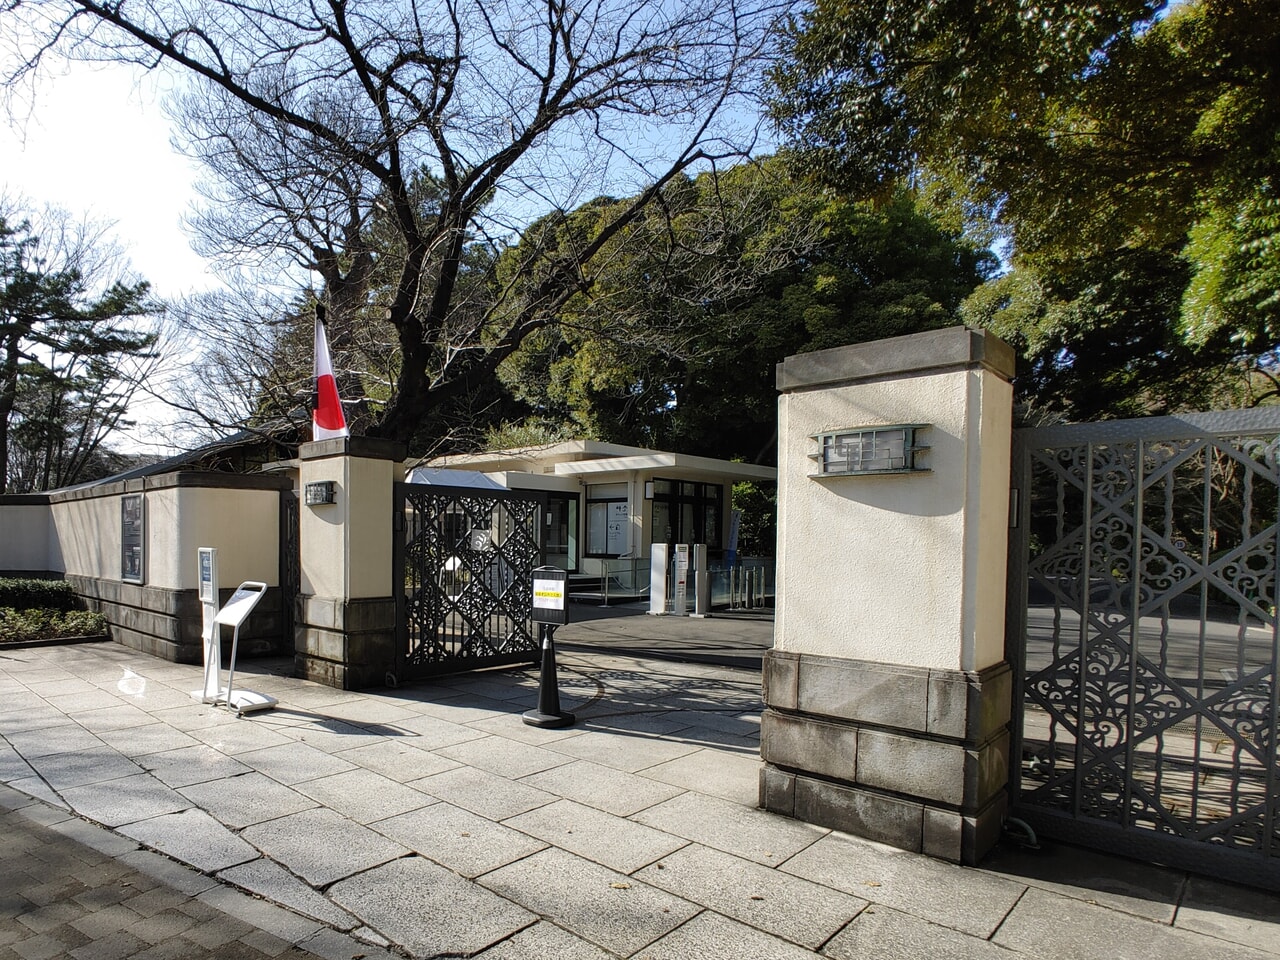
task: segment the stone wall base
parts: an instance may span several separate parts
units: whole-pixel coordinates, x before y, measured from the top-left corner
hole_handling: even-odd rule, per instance
[[[769,650],[764,663],[766,709],[762,718],[760,805],[767,810],[955,862],[975,865],[998,840],[1007,807],[1008,757],[1012,674],[1004,662],[977,673],[914,668]]]
[[[388,676],[395,676],[396,667],[395,624],[395,599],[391,598],[344,600],[332,598],[302,597],[295,633],[295,674],[300,677],[342,689],[353,690],[385,686]]]
[[[84,600],[88,609],[102,614],[108,619],[112,639],[131,649],[174,662],[200,664],[203,660],[202,628],[203,614],[197,590],[177,590],[67,574],[66,579]],[[287,652],[281,614],[281,595],[278,587],[269,587],[240,632],[237,657],[277,655]],[[229,656],[233,632],[223,629],[223,663]],[[220,602],[225,602],[235,590],[220,590]]]

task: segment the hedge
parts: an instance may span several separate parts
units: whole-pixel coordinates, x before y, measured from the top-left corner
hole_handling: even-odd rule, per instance
[[[46,609],[17,610],[0,606],[0,644],[85,636],[101,635],[108,633],[108,624],[105,617],[97,613],[75,610],[64,612]]]
[[[77,611],[81,602],[68,581],[16,578],[0,578],[0,608],[11,608],[15,610],[43,609],[64,612]]]

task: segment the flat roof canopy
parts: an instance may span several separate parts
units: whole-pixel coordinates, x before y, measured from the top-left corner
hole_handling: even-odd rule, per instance
[[[686,474],[714,475],[727,480],[748,480],[777,481],[777,468],[674,453],[651,452],[640,455],[562,462],[555,465],[556,475],[585,477],[637,471],[657,471],[664,470]]]

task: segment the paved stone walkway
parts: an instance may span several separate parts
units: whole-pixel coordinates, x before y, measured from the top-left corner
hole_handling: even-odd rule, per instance
[[[804,957],[956,960],[1114,958],[1271,958],[1280,957],[1280,897],[1065,847],[1033,855],[1003,850],[981,869],[963,869],[756,810],[760,678],[757,672],[581,651],[561,654],[561,700],[580,720],[563,731],[528,727],[520,714],[537,703],[536,670],[500,671],[369,693],[343,692],[291,678],[287,661],[254,662],[236,684],[280,698],[277,710],[242,718],[191,699],[201,671],[101,644],[0,651],[0,829],[0,957],[291,957],[470,956],[499,960],[705,957],[714,960],[786,960]]]

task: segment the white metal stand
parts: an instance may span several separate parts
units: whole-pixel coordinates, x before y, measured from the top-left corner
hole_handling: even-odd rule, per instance
[[[278,702],[274,697],[248,690],[236,690],[233,683],[238,645],[239,629],[261,598],[267,587],[264,582],[246,581],[240,585],[215,617],[215,631],[225,624],[233,628],[233,640],[229,665],[228,681],[226,687],[219,691],[219,701],[224,703],[239,715],[273,708]]]

